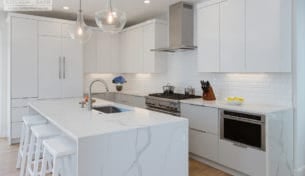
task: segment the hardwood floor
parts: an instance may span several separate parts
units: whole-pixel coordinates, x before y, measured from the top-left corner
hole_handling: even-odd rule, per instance
[[[9,146],[6,140],[7,139],[0,138],[0,176],[18,176],[20,171],[15,168],[17,155],[18,149],[18,145]],[[221,171],[214,168],[208,166],[197,161],[190,159],[190,172],[189,176],[231,176]]]

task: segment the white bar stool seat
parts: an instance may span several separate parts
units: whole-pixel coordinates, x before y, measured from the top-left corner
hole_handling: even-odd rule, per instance
[[[31,134],[31,139],[29,147],[29,151],[28,154],[29,154],[27,162],[26,176],[30,175],[33,176],[37,176],[38,174],[38,167],[41,160],[40,160],[42,152],[42,144],[43,140],[48,139],[53,137],[58,136],[61,134],[61,131],[59,130],[54,126],[50,124],[46,124],[44,125],[32,126],[31,128],[32,136]],[[34,161],[33,158],[33,154],[34,156]],[[20,172],[20,176],[22,176],[21,174]]]
[[[51,159],[53,160],[53,164],[52,175],[55,176],[61,175],[62,176],[75,176],[76,166],[76,161],[75,157],[76,149],[76,144],[71,140],[67,137],[61,136],[62,137],[58,137],[46,140],[43,141],[44,149],[42,164],[41,168],[41,176],[45,176],[47,174],[46,172],[46,168],[48,160]]]
[[[44,118],[39,115],[28,115],[22,117],[24,123],[23,124],[21,133],[20,138],[20,143],[17,160],[16,167],[17,168],[21,168],[21,173],[24,173],[25,165],[26,163],[29,146],[31,133],[31,127],[33,126],[40,125],[48,123],[48,121]]]

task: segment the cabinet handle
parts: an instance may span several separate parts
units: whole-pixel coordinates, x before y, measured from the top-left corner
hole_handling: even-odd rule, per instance
[[[62,74],[61,61],[61,57],[59,57],[59,79],[62,79]]]
[[[67,78],[66,77],[66,59],[64,55],[63,60],[63,79]]]
[[[202,133],[207,133],[207,132],[203,130],[193,129],[195,128],[190,128],[191,130],[196,131]]]

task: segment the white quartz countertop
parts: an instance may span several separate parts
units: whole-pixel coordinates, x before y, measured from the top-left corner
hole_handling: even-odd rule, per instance
[[[288,110],[289,110],[293,107],[287,106],[270,105],[266,104],[249,104],[245,103],[241,105],[230,105],[223,101],[215,100],[217,101],[206,101],[201,98],[197,98],[195,99],[191,99],[181,100],[181,103],[210,107],[218,108],[223,109],[229,110],[238,111],[249,113],[263,114],[267,114],[277,112]]]
[[[130,130],[140,128],[144,128],[146,127],[172,123],[178,123],[183,121],[187,121],[187,119],[177,117],[161,113],[151,111],[144,109],[132,107],[103,100],[98,99],[94,106],[105,106],[110,105],[129,110],[131,111],[109,114],[101,113],[95,110],[89,111],[85,108],[81,108],[79,104],[80,98],[75,98],[73,99],[66,99],[44,100],[40,100],[32,102],[29,104],[31,108],[40,114],[47,119],[53,124],[76,140],[87,137]]]

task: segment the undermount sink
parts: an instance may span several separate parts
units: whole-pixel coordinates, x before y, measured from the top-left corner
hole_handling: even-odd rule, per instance
[[[101,106],[97,107],[93,107],[92,109],[93,109],[100,112],[109,114],[112,113],[119,113],[129,111],[128,109],[119,108],[114,106]]]

